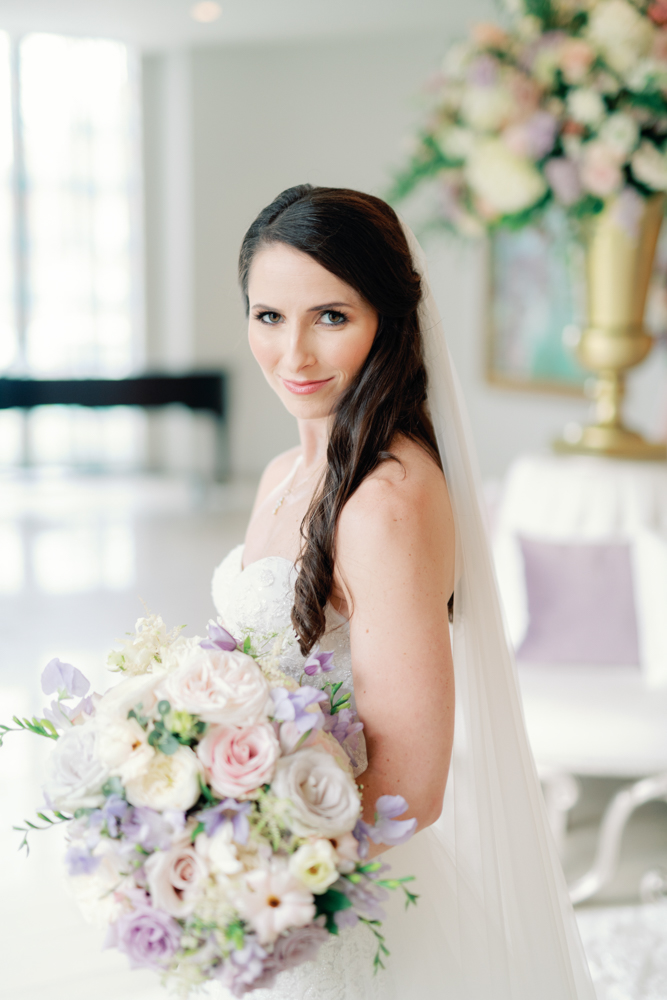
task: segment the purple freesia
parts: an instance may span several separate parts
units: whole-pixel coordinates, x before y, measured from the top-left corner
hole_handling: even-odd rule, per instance
[[[367,826],[367,836],[376,844],[382,843],[388,846],[397,846],[407,841],[414,834],[417,824],[417,818],[401,821],[394,819],[408,809],[408,802],[400,795],[392,796],[384,795],[379,797],[376,803],[376,821],[374,826]]]
[[[80,845],[71,845],[66,852],[65,859],[68,869],[69,876],[87,875],[91,873],[98,867],[101,859],[92,855],[90,851],[85,847]]]
[[[156,850],[168,850],[177,834],[185,828],[185,814],[178,810],[165,810],[161,813],[148,807],[132,807],[122,817],[120,825],[123,836],[131,843],[148,852]]]
[[[247,844],[249,833],[249,824],[247,815],[251,808],[251,802],[239,802],[231,798],[227,798],[215,806],[204,810],[196,814],[195,818],[204,825],[206,835],[211,838],[225,822],[231,822],[233,830],[233,840],[242,845]]]
[[[217,623],[211,620],[207,625],[208,639],[203,640],[200,644],[200,648],[226,651],[232,651],[236,649],[238,645],[237,640],[223,627]]]
[[[220,968],[219,981],[237,998],[241,997],[247,992],[255,988],[254,984],[264,973],[264,964],[267,959],[267,953],[254,936],[246,935],[243,948],[233,950]]]
[[[352,904],[352,908],[357,914],[371,920],[383,920],[385,915],[381,905],[388,897],[388,890],[381,886],[376,885],[372,878],[364,877],[358,882],[354,884],[347,879],[341,879],[334,883],[333,888],[341,892],[349,898]],[[354,922],[348,917],[341,917],[341,921],[338,925],[338,914],[350,914],[351,910],[337,911],[335,918],[338,926],[352,926]],[[388,866],[382,866],[381,871],[387,870]]]
[[[127,954],[132,968],[147,967],[162,972],[180,945],[181,929],[178,923],[169,915],[148,905],[140,905],[135,909],[120,916],[116,923],[110,926],[105,945],[107,947],[116,947]]]
[[[342,709],[337,713],[332,715],[326,710],[330,707],[326,704],[323,708],[325,718],[323,728],[337,739],[339,743],[343,744],[347,738],[363,730],[363,723],[356,721],[357,717],[357,713],[351,709]]]
[[[331,651],[322,652],[317,649],[306,659],[304,666],[304,671],[306,675],[313,676],[319,672],[326,673],[334,669],[334,653]]]
[[[66,663],[57,658],[53,658],[44,669],[41,679],[42,690],[44,694],[51,694],[57,692],[60,698],[70,698],[74,696],[83,697],[90,688],[90,683],[80,671],[70,664]]]
[[[321,728],[324,722],[324,716],[320,713],[314,713],[307,711],[308,707],[318,702],[328,701],[327,695],[318,689],[305,685],[295,692],[289,692],[284,688],[278,687],[271,690],[271,696],[274,703],[273,718],[280,722],[293,722],[300,733],[304,733],[309,730]]]

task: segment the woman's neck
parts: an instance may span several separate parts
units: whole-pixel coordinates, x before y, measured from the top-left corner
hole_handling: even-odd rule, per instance
[[[330,424],[330,418],[320,418],[322,419],[304,420],[297,421],[303,458],[303,465],[304,471],[323,463],[326,458]]]

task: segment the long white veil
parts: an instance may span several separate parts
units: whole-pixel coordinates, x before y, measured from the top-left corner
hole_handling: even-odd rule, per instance
[[[423,276],[422,327],[429,384],[428,401],[455,515],[457,581],[454,602],[453,646],[456,686],[456,714],[454,752],[443,814],[439,822],[390,854],[395,873],[418,871],[416,891],[423,893],[417,909],[391,921],[388,985],[383,995],[410,1000],[592,1000],[595,995],[560,863],[551,836],[532,755],[529,748],[513,661],[507,642],[488,542],[479,503],[479,479],[466,412],[429,282],[424,256],[412,232],[404,225],[416,268]]]

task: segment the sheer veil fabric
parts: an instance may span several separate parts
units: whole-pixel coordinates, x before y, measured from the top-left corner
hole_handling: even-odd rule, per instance
[[[386,997],[409,1000],[594,1000],[595,994],[559,860],[551,836],[532,755],[528,743],[513,661],[508,647],[493,567],[479,500],[479,479],[466,412],[429,282],[423,253],[411,230],[403,224],[416,268],[424,278],[421,320],[429,384],[428,401],[455,515],[457,579],[454,602],[453,647],[456,687],[456,716],[453,760],[441,820],[387,857],[395,874],[417,873],[416,891],[428,886],[416,909],[388,920],[389,967]],[[393,898],[390,908],[401,904]]]

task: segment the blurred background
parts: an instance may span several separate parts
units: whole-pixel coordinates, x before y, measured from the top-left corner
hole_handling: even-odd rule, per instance
[[[147,607],[201,635],[212,613],[211,573],[230,548],[242,541],[257,479],[268,460],[297,441],[295,425],[266,385],[247,348],[235,263],[242,236],[257,212],[285,187],[300,183],[352,187],[386,197],[432,111],[432,97],[447,49],[477,21],[507,16],[484,0],[459,5],[426,0],[247,0],[0,0],[0,721],[41,711],[39,674],[53,655],[79,666],[99,690],[107,686],[106,652]],[[590,407],[583,370],[533,370],[507,335],[555,323],[558,343],[577,340],[566,277],[539,264],[552,251],[530,242],[460,239],[427,222],[433,204],[418,191],[398,207],[419,232],[469,410],[509,631],[517,651],[530,735],[599,995],[610,1000],[667,997],[667,779],[667,640],[663,634],[667,593],[667,491],[665,462],[634,462],[587,456],[552,457],[549,442],[586,419]],[[128,974],[123,957],[100,950],[103,934],[85,926],[64,888],[59,834],[36,835],[29,863],[16,852],[20,838],[10,827],[33,815],[44,751],[33,738],[11,733],[0,753],[0,853],[4,870],[0,934],[13,942],[3,959],[0,998],[89,997],[153,1000],[163,994],[149,973]],[[647,315],[657,341],[647,361],[629,375],[625,411],[629,423],[653,440],[664,441],[667,425],[664,319],[665,249],[660,244]],[[553,640],[574,633],[568,646]]]

